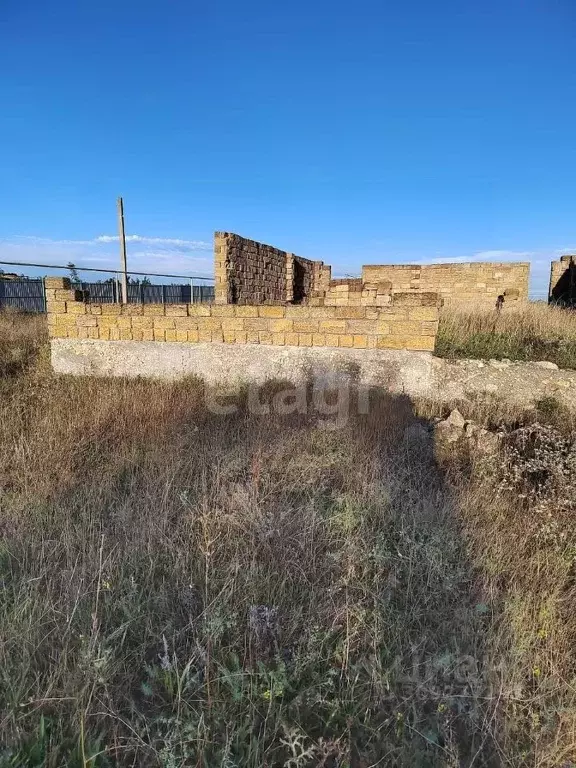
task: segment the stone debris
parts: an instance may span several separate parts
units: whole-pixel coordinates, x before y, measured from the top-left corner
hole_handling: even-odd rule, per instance
[[[453,409],[447,418],[437,422],[434,428],[434,439],[438,445],[444,446],[464,440],[468,440],[474,453],[485,456],[493,455],[498,451],[503,435],[499,432],[493,432],[470,421],[465,420],[459,410]]]
[[[533,364],[536,366],[543,369],[556,370],[558,370],[558,365],[552,362],[548,361],[538,361]]]

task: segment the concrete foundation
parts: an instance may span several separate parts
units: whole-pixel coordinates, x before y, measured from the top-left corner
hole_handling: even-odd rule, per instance
[[[417,396],[431,395],[435,378],[432,354],[425,352],[398,350],[343,349],[338,348],[206,343],[202,344],[64,339],[51,339],[52,364],[55,372],[63,374],[130,377],[140,376],[176,380],[188,376],[197,376],[209,384],[229,385],[242,381],[262,383],[268,380],[285,380],[298,384],[311,377],[332,378],[339,373],[350,376],[359,383],[382,386],[394,392]]]
[[[561,405],[576,411],[576,371],[559,370],[554,364],[544,362],[528,363],[469,360],[450,361],[434,357],[431,353],[417,351],[285,346],[254,344],[181,343],[65,339],[53,338],[51,342],[52,366],[60,374],[129,377],[147,377],[175,380],[194,375],[210,385],[231,386],[243,382],[263,383],[270,380],[284,380],[292,383],[333,381],[340,376],[347,377],[350,384],[358,383],[385,388],[392,392],[454,404],[486,397],[495,398],[521,410],[532,407],[542,399],[553,397]]]

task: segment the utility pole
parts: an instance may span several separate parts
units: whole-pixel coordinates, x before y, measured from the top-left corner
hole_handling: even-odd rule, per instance
[[[128,304],[128,287],[127,268],[126,247],[124,223],[124,217],[123,200],[120,196],[117,201],[119,235],[121,262],[121,284],[122,304]]]

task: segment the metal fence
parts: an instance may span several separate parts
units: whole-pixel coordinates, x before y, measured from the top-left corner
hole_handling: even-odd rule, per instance
[[[214,286],[209,285],[128,283],[128,303],[183,303],[210,302],[214,300]],[[117,303],[121,301],[117,280],[102,283],[86,282],[79,283],[74,286],[87,292],[88,301],[96,303]]]
[[[31,312],[45,312],[45,304],[44,283],[43,279],[0,279],[0,308],[7,308],[20,311]]]
[[[133,303],[183,303],[210,302],[214,300],[214,285],[169,284],[128,283],[128,302]],[[0,278],[0,309],[8,308],[20,311],[41,313],[46,311],[44,289],[44,282],[43,278],[19,279],[4,279]],[[119,286],[115,279],[105,282],[75,282],[74,287],[85,290],[88,302],[101,303],[117,303],[121,302]]]

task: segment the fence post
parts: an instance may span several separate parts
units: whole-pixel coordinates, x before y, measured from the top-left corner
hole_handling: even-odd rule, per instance
[[[43,276],[41,280],[42,292],[42,309],[43,313],[47,312],[46,294],[45,283],[45,279]]]
[[[162,304],[165,304],[165,287],[163,283],[162,285],[162,292],[161,290],[162,296]]]

